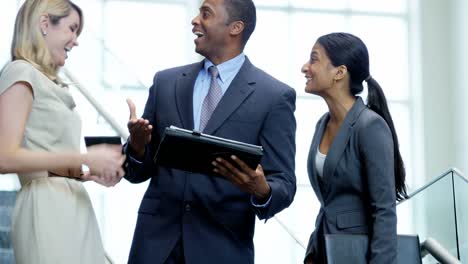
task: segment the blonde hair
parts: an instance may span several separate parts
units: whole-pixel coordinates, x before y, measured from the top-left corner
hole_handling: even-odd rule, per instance
[[[41,31],[40,24],[41,15],[48,14],[51,24],[55,25],[59,23],[60,19],[67,17],[73,9],[78,13],[80,20],[79,28],[77,30],[77,35],[80,35],[83,27],[83,17],[81,9],[75,4],[68,0],[26,0],[19,10],[16,18],[13,39],[11,47],[11,57],[12,61],[21,59],[29,62],[53,81],[59,84],[63,84],[58,75],[59,66],[54,64],[52,58]]]

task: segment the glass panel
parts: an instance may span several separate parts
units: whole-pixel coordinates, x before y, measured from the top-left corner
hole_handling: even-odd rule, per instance
[[[448,176],[442,178],[422,191],[418,193],[410,199],[401,203],[397,206],[398,224],[398,234],[418,234],[421,242],[425,241],[428,236],[436,240],[454,256],[457,254],[456,246],[455,220],[455,216],[453,204],[452,186],[452,173],[450,172]],[[424,258],[424,263],[436,263],[435,259],[429,255]]]
[[[403,13],[407,12],[407,0],[348,0],[350,8],[354,11],[379,12],[388,13]]]
[[[370,68],[370,73],[379,83],[383,88],[386,93],[387,99],[392,100],[405,100],[409,98],[408,75],[408,46],[407,25],[406,21],[398,18],[388,17],[362,16],[352,16],[350,20],[351,28],[351,33],[355,34],[363,40],[369,50]]]
[[[454,176],[454,182],[456,202],[457,218],[458,238],[459,242],[460,258],[461,263],[468,263],[468,190],[468,180],[456,174]]]

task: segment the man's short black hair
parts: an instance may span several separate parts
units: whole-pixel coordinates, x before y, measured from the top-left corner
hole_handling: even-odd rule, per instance
[[[224,0],[224,4],[228,15],[228,19],[227,23],[231,23],[235,21],[242,21],[244,24],[244,30],[242,34],[242,42],[244,47],[254,30],[256,25],[256,9],[254,4],[252,0]]]

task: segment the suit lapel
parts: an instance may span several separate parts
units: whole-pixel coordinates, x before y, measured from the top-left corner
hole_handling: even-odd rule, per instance
[[[333,141],[324,164],[324,180],[327,181],[327,176],[331,176],[334,172],[343,153],[346,148],[355,123],[361,113],[366,107],[360,97],[358,98],[346,116],[337,135]]]
[[[317,154],[317,150],[323,136],[325,129],[327,123],[328,123],[329,116],[327,113],[321,120],[316,129],[318,129],[314,135],[308,157],[309,177],[311,182],[312,187],[317,195],[317,197],[322,204],[324,203],[322,193],[318,181],[318,177],[320,177],[318,174],[315,162],[315,158]]]
[[[206,126],[204,132],[208,134],[213,134],[242,103],[254,90],[255,80],[251,71],[255,69],[254,67],[247,58],[246,58],[244,63],[227,90],[218,104]]]
[[[202,62],[189,65],[176,81],[175,93],[176,95],[176,103],[178,111],[179,116],[182,124],[184,128],[192,130],[194,126],[193,113],[193,92],[196,79],[200,70],[203,65],[203,60]]]

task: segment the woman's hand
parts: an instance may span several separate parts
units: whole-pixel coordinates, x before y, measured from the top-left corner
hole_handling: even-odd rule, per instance
[[[126,157],[122,153],[122,147],[119,145],[114,146],[105,144],[101,144],[89,147],[87,152],[84,156],[84,164],[90,169],[90,173],[85,173],[82,177],[83,180],[92,180],[100,184],[108,187],[116,185],[121,179],[124,175],[124,171],[122,167]]]

